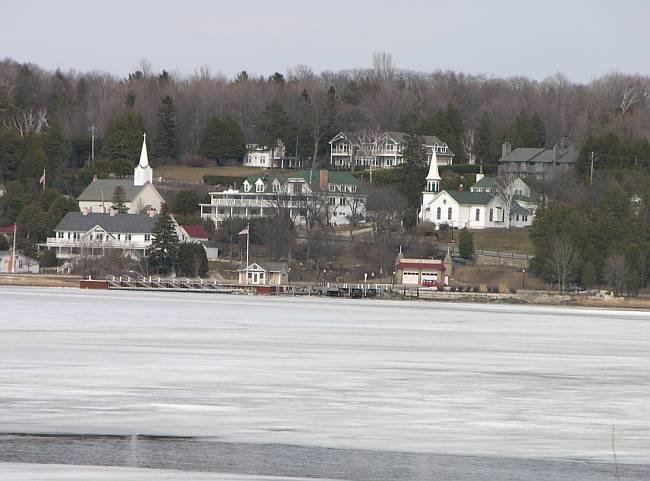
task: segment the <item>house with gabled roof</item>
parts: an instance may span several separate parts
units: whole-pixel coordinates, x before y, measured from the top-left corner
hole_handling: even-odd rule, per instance
[[[362,222],[365,218],[366,195],[363,191],[357,179],[347,172],[322,170],[302,170],[291,174],[278,176],[272,175],[252,176],[245,179],[239,189],[231,189],[220,192],[209,192],[211,200],[209,204],[201,204],[201,217],[212,220],[218,228],[224,220],[231,217],[250,218],[270,216],[274,215],[282,208],[295,223],[304,225],[306,208],[318,208],[321,219],[332,225],[340,225],[352,222]]]
[[[436,159],[434,154],[426,180],[426,187],[422,195],[422,202],[419,217],[421,221],[434,223],[437,227],[444,225],[454,228],[482,229],[486,228],[517,227],[525,227],[531,225],[535,213],[514,200],[510,206],[506,205],[506,200],[496,190],[496,183],[493,178],[485,180],[481,177],[470,191],[440,189],[441,178],[438,171]]]
[[[288,267],[286,263],[280,262],[252,262],[247,267],[246,263],[239,264],[238,275],[239,284],[256,285],[288,285]]]
[[[385,131],[374,138],[358,133],[347,133],[342,131],[329,141],[330,147],[330,163],[333,167],[346,169],[361,168],[393,168],[404,163],[403,154],[407,141],[407,133],[395,131]],[[436,136],[422,136],[423,142],[422,146],[426,152],[428,165],[430,163],[433,153],[437,155],[439,165],[452,165],[454,154],[445,142]]]
[[[93,213],[69,212],[55,227],[55,237],[47,237],[47,242],[38,246],[54,251],[58,258],[72,259],[84,256],[97,256],[105,254],[107,250],[119,250],[125,255],[135,258],[146,256],[153,240],[153,229],[157,220],[157,216],[144,214]],[[177,236],[181,232],[177,225]]]
[[[125,204],[129,214],[135,214],[146,213],[151,210],[160,213],[165,200],[153,184],[153,172],[148,160],[146,144],[146,140],[143,141],[140,160],[134,171],[133,179],[94,179],[78,197],[79,210],[83,213],[109,213],[112,205],[112,200],[116,188],[121,187],[124,192]]]
[[[498,161],[499,172],[504,171],[513,172],[523,177],[531,177],[542,180],[549,175],[570,171],[575,168],[576,162],[578,158],[578,150],[573,146],[568,144],[567,139],[563,137],[560,143],[555,145],[551,148],[536,148],[520,147],[513,150],[510,142],[505,142],[502,146],[502,153],[501,157]]]

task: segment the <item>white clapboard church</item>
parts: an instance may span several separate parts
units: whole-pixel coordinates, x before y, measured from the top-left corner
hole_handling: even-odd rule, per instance
[[[160,213],[164,199],[153,184],[153,171],[148,159],[145,133],[139,162],[134,171],[133,179],[94,179],[78,197],[79,210],[83,213],[109,213],[112,203],[113,195],[117,187],[121,185],[125,195],[125,203],[129,214],[139,214],[153,211]]]
[[[453,228],[483,229],[489,228],[522,227],[531,225],[535,211],[530,211],[517,202],[513,202],[509,209],[504,198],[493,191],[479,190],[464,191],[444,189],[440,189],[441,178],[435,151],[432,156],[426,181],[426,187],[422,195],[422,201],[419,216],[420,221],[433,223],[437,226],[446,225]],[[513,216],[516,216],[517,222],[513,222]]]

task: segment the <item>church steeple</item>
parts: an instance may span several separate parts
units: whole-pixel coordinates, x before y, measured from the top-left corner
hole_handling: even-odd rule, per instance
[[[434,146],[430,163],[429,170],[426,180],[427,181],[426,190],[428,192],[438,192],[440,188],[440,182],[441,178],[439,174],[438,167],[437,157]]]
[[[153,175],[152,168],[149,166],[148,159],[146,143],[146,133],[143,133],[143,141],[139,163],[134,170],[134,186],[141,186],[147,183],[153,183]]]

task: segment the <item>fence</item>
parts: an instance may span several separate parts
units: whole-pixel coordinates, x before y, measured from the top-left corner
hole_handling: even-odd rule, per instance
[[[529,261],[535,257],[531,255],[516,253],[504,251],[494,251],[478,249],[475,249],[473,254],[477,256],[480,255],[491,257],[526,260]],[[434,243],[434,247],[440,251],[446,252],[449,246],[451,250],[452,255],[460,255],[459,250],[457,245],[453,244]]]

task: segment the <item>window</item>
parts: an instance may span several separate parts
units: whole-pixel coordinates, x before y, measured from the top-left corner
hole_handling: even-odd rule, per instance
[[[492,222],[493,220],[493,209],[490,209],[489,212],[489,221]]]
[[[131,241],[131,234],[125,234],[125,240],[127,241]]]
[[[475,211],[475,221],[480,221],[480,209],[477,208]]]
[[[448,209],[448,220],[451,220],[452,218],[452,209],[450,206]]]
[[[346,199],[347,198],[343,197],[341,198],[340,199],[340,205],[342,206],[346,205]]]
[[[264,190],[264,184],[260,182],[261,183],[256,184],[256,192],[263,192]]]
[[[64,237],[64,233],[62,232],[57,232],[57,238],[62,239]]]
[[[118,233],[117,236],[117,240],[120,240],[121,238],[121,234]]]
[[[245,192],[249,192],[250,190],[250,185],[247,181],[243,183],[244,190]]]
[[[97,233],[96,236],[96,240],[101,242],[103,239],[103,234],[99,233]]]
[[[438,221],[439,220],[441,219],[441,209],[439,206],[437,209],[437,213],[436,217]]]
[[[280,185],[278,183],[274,183],[273,186],[273,191],[274,193],[278,193],[280,190]]]
[[[145,234],[144,237],[145,242],[149,242],[151,239],[151,235],[149,234]]]
[[[516,221],[519,221],[519,214],[517,214],[516,217]]]
[[[73,234],[73,239],[79,239],[80,237],[80,233],[76,232],[74,233]]]
[[[336,205],[336,198],[334,197],[330,197],[329,200],[329,205]]]

